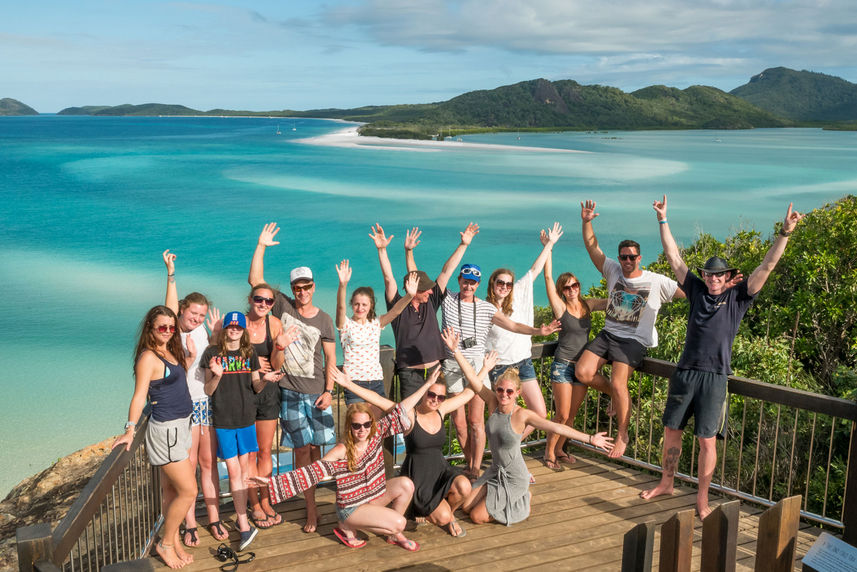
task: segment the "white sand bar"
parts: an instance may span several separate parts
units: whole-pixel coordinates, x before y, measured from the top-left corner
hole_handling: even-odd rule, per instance
[[[460,141],[445,141],[383,138],[372,136],[359,136],[357,125],[317,137],[298,139],[296,142],[314,145],[355,148],[368,148],[407,151],[439,151],[453,149],[471,149],[515,151],[559,153],[590,153],[586,151],[565,149],[466,142]]]

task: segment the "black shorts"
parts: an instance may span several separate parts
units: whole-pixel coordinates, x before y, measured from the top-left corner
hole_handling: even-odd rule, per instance
[[[280,398],[280,391],[277,383],[266,383],[264,389],[259,393],[255,395],[256,411],[256,421],[267,420],[272,420],[279,419],[281,407]]]
[[[584,350],[588,350],[596,355],[605,359],[609,362],[615,362],[624,363],[635,369],[641,364],[646,355],[647,348],[637,341],[629,338],[620,338],[602,330],[596,337],[585,346]]]
[[[687,369],[676,369],[670,379],[668,394],[663,416],[663,425],[676,430],[683,430],[692,415],[695,419],[695,436],[702,438],[714,437],[723,432],[725,428],[728,380],[726,374]]]

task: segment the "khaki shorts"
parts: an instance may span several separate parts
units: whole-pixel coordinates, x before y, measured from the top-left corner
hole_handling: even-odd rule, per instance
[[[462,372],[457,362],[454,358],[448,358],[443,361],[442,371],[446,382],[448,394],[455,394],[460,393],[469,385],[464,377]],[[481,371],[483,364],[483,357],[467,360],[473,368],[476,375]],[[487,376],[483,381],[484,386],[491,388],[491,384]]]

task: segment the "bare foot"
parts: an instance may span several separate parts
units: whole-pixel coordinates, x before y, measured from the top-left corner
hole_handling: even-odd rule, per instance
[[[181,542],[178,531],[177,530],[173,543],[175,550],[176,554],[185,564],[189,564],[193,562],[193,556],[185,550]]]
[[[643,499],[648,500],[660,496],[665,495],[669,495],[673,494],[673,483],[659,483],[656,487],[641,492],[639,496]]]
[[[704,505],[700,505],[698,501],[696,506],[697,513],[700,519],[703,520],[713,512],[713,509],[705,501]]]
[[[609,452],[608,457],[611,458],[618,458],[623,456],[629,442],[629,436],[618,432],[613,444],[613,449]]]
[[[556,456],[557,462],[566,464],[571,465],[575,463],[577,459],[573,456],[567,454],[563,452]]]
[[[314,505],[311,507],[307,505],[307,521],[302,530],[306,533],[311,533],[317,531],[318,516],[316,507]]]
[[[156,552],[162,559],[167,566],[172,569],[179,569],[188,564],[177,556],[174,545],[166,544],[159,542],[156,545]]]

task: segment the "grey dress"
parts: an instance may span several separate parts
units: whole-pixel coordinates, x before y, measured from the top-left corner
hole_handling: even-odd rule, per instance
[[[487,420],[486,431],[492,455],[492,466],[473,484],[474,488],[484,484],[487,488],[486,507],[489,514],[493,519],[508,526],[526,519],[530,512],[529,475],[520,448],[521,434],[515,432],[511,425],[511,414],[505,414],[496,409]]]

